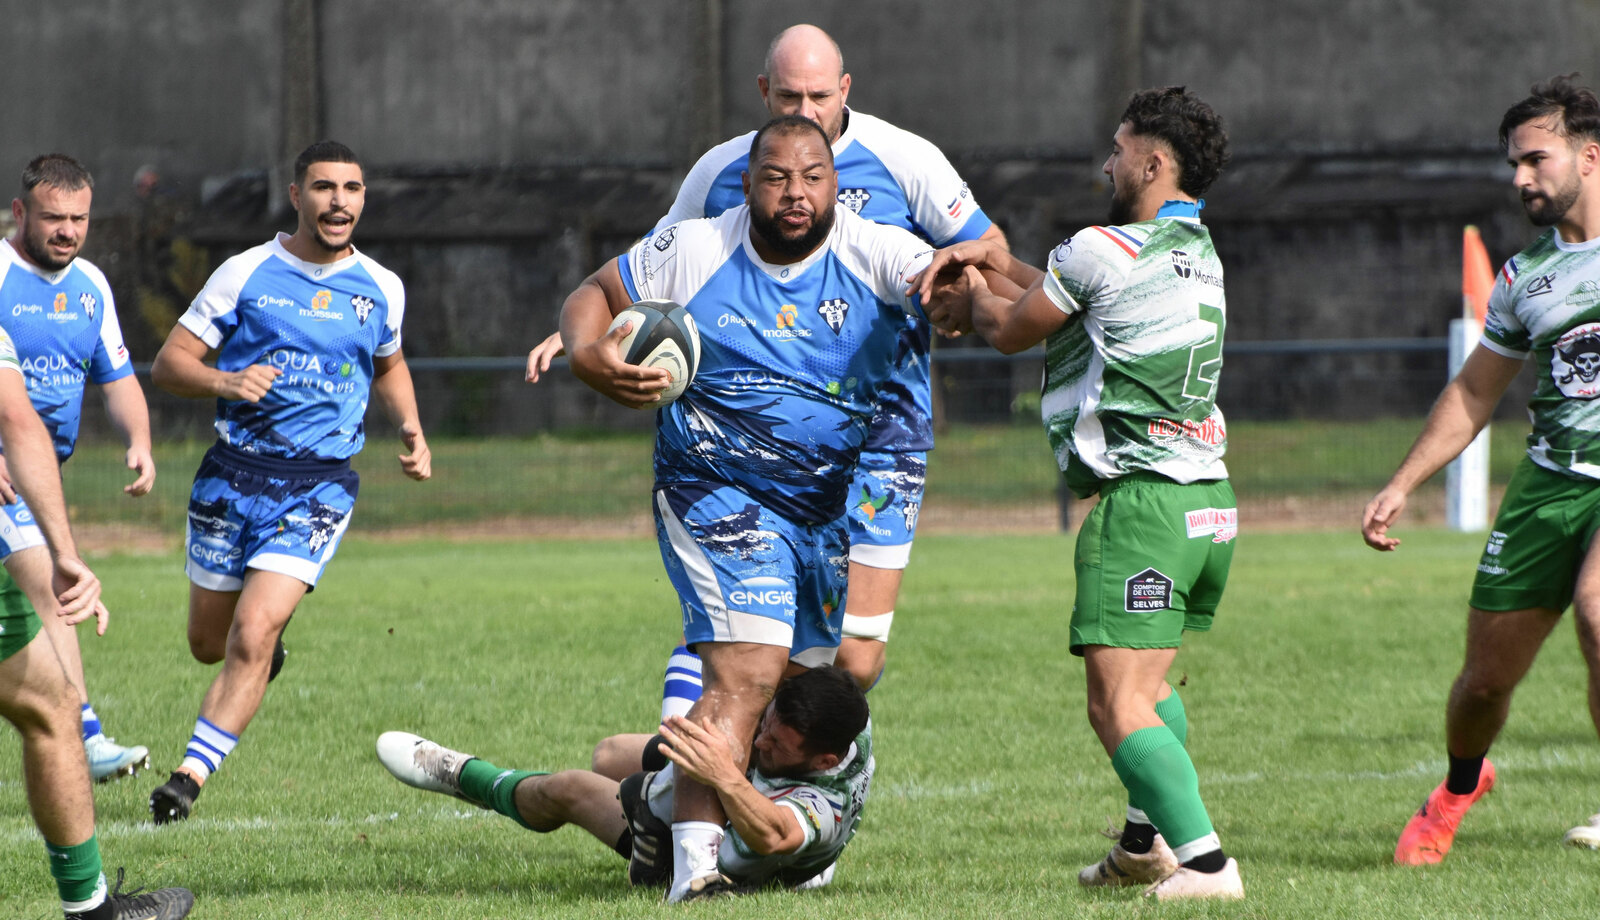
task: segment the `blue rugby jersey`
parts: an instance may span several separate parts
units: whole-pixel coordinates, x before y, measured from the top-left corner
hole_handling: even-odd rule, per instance
[[[106,384],[134,373],[122,336],[109,285],[98,267],[78,258],[62,269],[50,272],[25,260],[10,243],[0,245],[0,322],[14,341],[31,401],[51,434],[57,456],[63,461],[72,455],[80,427],[82,400],[86,382]]]
[[[364,443],[364,420],[373,376],[373,358],[390,356],[400,349],[405,290],[398,276],[359,252],[328,265],[304,262],[283,248],[289,234],[280,233],[275,239],[229,259],[212,276],[179,323],[218,352],[217,368],[230,373],[255,364],[270,364],[283,372],[259,403],[218,399],[216,428],[221,440],[243,451],[278,458],[344,460],[359,452]]]
[[[817,524],[838,519],[883,386],[894,371],[897,343],[910,315],[920,312],[904,295],[910,277],[930,262],[931,248],[907,231],[865,220],[840,207],[826,243],[799,264],[775,265],[762,261],[749,242],[749,210],[741,205],[716,218],[677,223],[638,241],[618,263],[629,297],[671,299],[687,307],[699,329],[703,352],[697,374],[683,396],[657,413],[656,482],[709,481],[737,486],[792,520]]]
[[[965,183],[934,144],[873,116],[847,109],[846,126],[832,146],[838,178],[838,202],[868,220],[905,229],[940,247],[980,237],[992,223],[973,198]],[[897,360],[897,375],[883,387],[880,410],[867,443],[868,450],[896,452],[921,451],[933,448],[931,395],[928,362],[932,328],[916,319],[906,327]],[[668,214],[656,225],[656,230],[692,218],[713,217],[744,202],[742,178],[756,131],[752,131],[713,147],[689,171]]]

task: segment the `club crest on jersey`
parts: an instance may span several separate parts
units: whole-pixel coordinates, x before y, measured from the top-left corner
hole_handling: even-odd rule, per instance
[[[91,321],[94,317],[97,306],[97,301],[93,294],[87,291],[80,294],[79,301],[87,316]]]
[[[833,332],[837,335],[841,330],[850,306],[844,299],[829,299],[821,302],[818,306],[818,311]]]
[[[1593,399],[1600,395],[1600,323],[1586,323],[1569,330],[1557,340],[1552,351],[1550,374],[1558,390],[1568,398]]]
[[[351,297],[351,303],[360,324],[364,325],[374,306],[374,301],[370,298],[363,296],[357,295]]]
[[[1175,273],[1181,278],[1187,279],[1193,274],[1193,264],[1191,258],[1185,251],[1174,249],[1170,253]]]
[[[866,188],[841,188],[838,193],[837,200],[857,214],[861,212],[872,196]]]

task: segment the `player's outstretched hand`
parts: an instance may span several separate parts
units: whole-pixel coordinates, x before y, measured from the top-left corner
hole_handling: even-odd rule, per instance
[[[136,473],[135,481],[124,487],[124,492],[132,497],[142,497],[150,492],[156,477],[156,469],[152,454],[148,448],[137,447],[128,449],[126,455],[126,467]]]
[[[101,586],[99,579],[82,560],[75,556],[56,556],[53,560],[53,587],[61,607],[60,614],[69,625],[74,625],[94,616],[97,620],[97,634],[103,634],[107,626],[108,614],[104,605],[100,600]]]
[[[11,504],[16,501],[17,495],[3,455],[0,455],[0,503]]]
[[[725,788],[744,780],[744,773],[735,762],[730,741],[723,733],[694,722],[683,716],[673,715],[661,724],[660,732],[666,742],[661,749],[662,753],[692,779],[713,788]]]
[[[420,429],[409,425],[403,425],[400,429],[401,438],[408,450],[407,454],[398,455],[403,471],[408,477],[418,481],[426,480],[431,477],[431,451]]]
[[[553,359],[565,354],[564,345],[559,331],[552,334],[532,349],[528,355],[525,378],[526,382],[533,383],[538,382],[542,374],[548,372]]]
[[[252,365],[239,371],[225,374],[218,390],[218,397],[229,400],[256,403],[269,391],[275,380],[283,371],[269,365]]]
[[[908,296],[920,296],[925,304],[932,298],[936,281],[951,282],[962,274],[962,268],[969,265],[980,269],[989,265],[990,244],[982,240],[969,240],[935,251],[929,265],[911,279],[906,292]]]
[[[1401,540],[1387,535],[1388,528],[1398,520],[1406,505],[1407,497],[1405,493],[1392,487],[1386,487],[1368,503],[1363,513],[1362,534],[1366,544],[1379,551],[1392,551],[1400,545]]]
[[[665,368],[649,368],[623,363],[620,354],[620,341],[633,327],[632,322],[625,322],[588,345],[576,348],[570,355],[572,372],[587,385],[616,402],[631,408],[643,408],[659,401],[661,392],[670,387],[671,377]]]

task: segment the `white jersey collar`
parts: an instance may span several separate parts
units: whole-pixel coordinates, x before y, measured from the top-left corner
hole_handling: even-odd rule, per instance
[[[315,263],[302,260],[291,253],[286,247],[286,243],[292,235],[280,230],[271,242],[275,255],[302,273],[314,279],[320,279],[330,277],[352,267],[360,261],[361,253],[353,247],[350,255],[331,263]]]
[[[1573,253],[1590,251],[1600,247],[1600,237],[1595,238],[1575,243],[1569,243],[1563,240],[1559,232],[1553,226],[1550,231],[1555,245],[1560,251]]]

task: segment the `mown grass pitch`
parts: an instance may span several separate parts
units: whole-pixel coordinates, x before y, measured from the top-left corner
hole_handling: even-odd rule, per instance
[[[1105,851],[1096,830],[1123,808],[1115,778],[1083,718],[1082,664],[1065,653],[1071,577],[1070,537],[930,536],[919,541],[903,594],[886,679],[872,692],[880,766],[862,829],[830,890],[800,895],[780,892],[694,908],[697,916],[788,917],[1575,917],[1592,915],[1600,855],[1561,848],[1563,830],[1600,808],[1600,750],[1585,711],[1583,669],[1570,628],[1559,629],[1517,697],[1508,731],[1494,750],[1501,786],[1471,813],[1445,866],[1417,871],[1389,865],[1398,829],[1443,772],[1442,705],[1461,653],[1465,596],[1480,537],[1413,530],[1398,554],[1373,554],[1354,532],[1253,534],[1246,520],[1225,605],[1212,634],[1192,637],[1177,661],[1203,793],[1227,850],[1241,860],[1249,900],[1237,905],[1149,906],[1128,892],[1080,891],[1074,874]],[[620,859],[576,829],[535,836],[498,816],[396,784],[375,760],[372,743],[383,729],[408,728],[508,766],[548,769],[585,765],[592,742],[607,733],[651,727],[665,655],[677,636],[676,608],[653,545],[645,542],[375,542],[352,538],[287,631],[290,660],[239,747],[207,788],[188,824],[154,830],[144,800],[179,759],[211,669],[188,658],[183,625],[186,590],[176,554],[95,559],[116,617],[107,638],[84,637],[92,694],[111,734],[152,747],[155,772],[95,789],[107,866],[127,865],[131,884],[184,884],[197,892],[196,918],[437,918],[627,917],[671,915],[650,893],[629,891]],[[15,734],[0,731],[0,917],[58,916],[41,846],[26,815]]]

